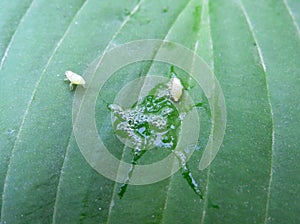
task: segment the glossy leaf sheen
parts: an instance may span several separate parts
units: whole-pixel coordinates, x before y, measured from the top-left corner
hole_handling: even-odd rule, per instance
[[[32,0],[0,1],[0,160],[1,224],[8,223],[286,223],[300,223],[300,177],[299,130],[300,112],[300,69],[299,65],[300,57],[300,5],[298,0],[261,1],[241,0],[183,0],[179,1],[137,0],[124,1],[72,0],[60,1]],[[227,128],[223,144],[216,158],[210,167],[200,173],[198,166],[202,151],[196,151],[188,163],[204,194],[203,201],[193,192],[179,172],[164,181],[144,186],[129,186],[121,201],[118,196],[120,185],[100,175],[89,166],[81,155],[72,132],[72,102],[74,93],[69,91],[69,86],[63,81],[65,71],[70,70],[82,75],[92,61],[114,46],[137,39],[164,39],[177,42],[189,48],[205,59],[213,70],[224,92],[227,110]],[[116,78],[116,89],[120,88],[132,74],[166,73],[162,67],[146,62],[124,70],[124,75]],[[97,121],[103,126],[112,124],[106,117],[97,117]],[[108,138],[112,146],[119,144],[116,138]],[[120,156],[125,156],[123,152],[115,152]],[[205,139],[200,144],[205,147]]]

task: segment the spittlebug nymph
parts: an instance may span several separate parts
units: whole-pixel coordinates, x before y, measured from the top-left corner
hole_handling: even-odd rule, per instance
[[[183,89],[183,87],[180,80],[178,78],[174,77],[171,80],[169,87],[169,92],[171,97],[174,102],[178,102],[181,97]]]
[[[70,82],[70,90],[73,90],[73,85],[80,85],[84,87],[85,87],[86,82],[85,81],[82,76],[79,75],[71,71],[67,71],[65,72],[66,78],[65,80],[69,80]]]

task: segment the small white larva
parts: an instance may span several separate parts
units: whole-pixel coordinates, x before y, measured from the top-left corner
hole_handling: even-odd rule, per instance
[[[73,85],[82,85],[84,88],[84,86],[86,83],[82,76],[79,75],[71,71],[66,71],[65,74],[67,78],[65,79],[70,81],[70,90],[73,90]]]
[[[180,99],[183,91],[183,87],[180,80],[178,78],[174,77],[171,80],[170,86],[169,89],[171,98],[176,102],[178,102]]]

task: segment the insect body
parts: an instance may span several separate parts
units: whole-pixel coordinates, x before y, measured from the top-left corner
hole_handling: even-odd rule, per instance
[[[73,90],[73,85],[82,85],[84,87],[86,83],[82,76],[79,75],[71,71],[66,71],[65,74],[66,75],[66,79],[64,80],[69,80],[70,82],[70,90]]]
[[[180,80],[178,78],[174,77],[171,80],[169,88],[169,92],[172,99],[176,102],[178,102],[181,97],[183,89],[183,87]]]

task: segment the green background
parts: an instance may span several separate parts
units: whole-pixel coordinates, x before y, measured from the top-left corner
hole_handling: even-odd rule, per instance
[[[143,0],[115,1],[101,0],[32,0],[1,0],[0,6],[0,188],[1,224],[30,223],[222,223],[300,223],[300,153],[300,64],[300,0],[183,0],[173,1]],[[74,94],[63,80],[65,70],[71,70],[82,75],[94,60],[115,46],[138,39],[159,39],[177,42],[193,50],[209,64],[220,83],[225,97],[227,110],[227,127],[223,144],[216,158],[210,167],[200,172],[197,168],[201,155],[201,149],[190,161],[190,165],[200,186],[205,193],[204,200],[200,200],[187,184],[179,172],[164,181],[144,186],[129,186],[121,201],[117,195],[120,185],[100,175],[89,166],[82,156],[72,133],[72,103]],[[151,64],[139,64],[127,74],[148,74]],[[116,86],[120,87],[127,77],[125,71],[124,76],[120,76]],[[105,118],[97,117],[98,122]],[[112,144],[119,144],[116,139]]]

